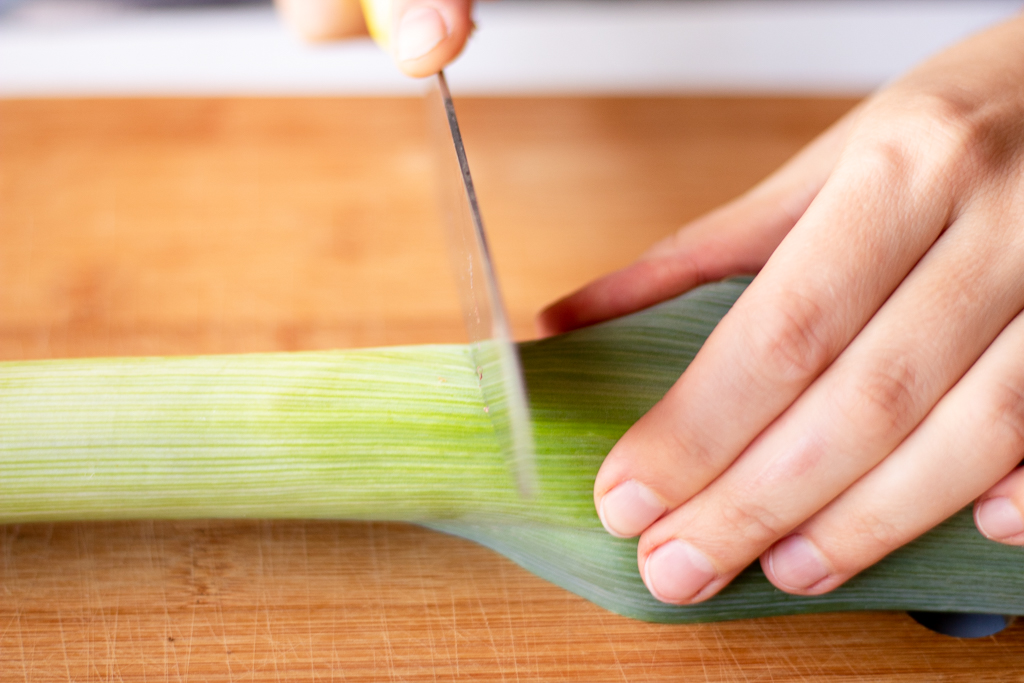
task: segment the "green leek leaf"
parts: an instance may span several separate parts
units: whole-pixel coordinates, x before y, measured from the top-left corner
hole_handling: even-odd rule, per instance
[[[591,484],[604,456],[622,433],[661,397],[688,365],[709,333],[749,282],[733,280],[706,286],[641,313],[551,339],[519,345],[530,394],[538,453],[539,496],[523,502],[497,448],[466,346],[442,345],[361,350],[195,357],[0,362],[0,522],[227,517],[367,519],[416,522],[487,545],[536,574],[613,611],[653,622],[689,622],[835,610],[873,609],[1024,613],[1024,549],[988,542],[975,529],[967,509],[831,593],[815,597],[792,597],[773,588],[754,565],[717,597],[694,607],[665,606],[652,598],[641,583],[636,566],[636,540],[615,539],[604,532],[593,509]]]

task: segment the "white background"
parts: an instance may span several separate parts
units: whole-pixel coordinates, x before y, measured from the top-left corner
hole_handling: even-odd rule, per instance
[[[596,94],[689,93],[860,94],[873,89],[944,46],[1020,11],[1022,0],[503,0],[479,3],[476,14],[478,29],[463,57],[448,71],[453,90],[467,94]],[[404,78],[367,38],[318,47],[303,44],[287,32],[268,5],[195,9],[152,9],[123,13],[82,11],[71,17],[52,11],[54,2],[26,2],[0,17],[0,96],[162,94],[418,94],[421,83]]]

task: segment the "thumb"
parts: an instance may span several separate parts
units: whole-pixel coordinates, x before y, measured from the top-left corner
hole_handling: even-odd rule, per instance
[[[473,28],[471,16],[472,0],[362,0],[363,7],[370,33],[379,44],[391,53],[400,69],[408,75],[416,77],[429,76],[441,70],[461,52]]]

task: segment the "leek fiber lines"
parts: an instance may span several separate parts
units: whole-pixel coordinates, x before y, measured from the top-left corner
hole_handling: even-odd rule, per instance
[[[864,609],[967,611],[1024,614],[1024,549],[987,542],[974,528],[968,509],[831,593],[813,597],[789,596],[772,587],[754,565],[718,596],[697,606],[677,607],[657,603],[642,584],[636,565],[636,540],[615,539],[604,532],[593,509],[592,482],[605,455],[621,434],[662,396],[690,362],[708,334],[744,289],[747,280],[731,280],[702,288],[632,316],[546,340],[521,344],[536,436],[540,493],[534,501],[520,501],[513,478],[499,454],[466,345],[440,345],[360,350],[172,358],[83,359],[0,363],[0,522],[118,519],[223,518],[321,518],[413,521],[485,544],[539,575],[616,612],[652,621],[687,622],[833,610]]]

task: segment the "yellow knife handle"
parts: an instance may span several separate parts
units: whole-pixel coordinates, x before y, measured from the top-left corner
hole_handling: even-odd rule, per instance
[[[392,5],[392,0],[360,0],[365,20],[369,34],[377,44],[387,52],[391,53]]]

